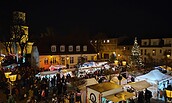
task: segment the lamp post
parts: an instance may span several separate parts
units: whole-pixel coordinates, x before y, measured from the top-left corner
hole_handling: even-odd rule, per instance
[[[12,94],[12,86],[14,81],[16,81],[17,75],[15,74],[16,75],[11,75],[12,72],[6,72],[4,73],[6,78],[7,78],[7,81],[10,85],[10,97]]]

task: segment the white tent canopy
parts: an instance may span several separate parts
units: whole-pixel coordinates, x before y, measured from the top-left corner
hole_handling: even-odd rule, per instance
[[[145,80],[148,81],[150,83],[156,84],[165,80],[167,80],[172,79],[172,76],[166,75],[162,73],[158,70],[153,70],[148,73],[144,75],[139,76],[134,79],[137,81]]]
[[[135,81],[140,81],[145,80],[151,84],[152,86],[148,88],[148,89],[152,91],[153,97],[153,98],[157,98],[157,92],[159,89],[163,90],[163,88],[166,88],[168,83],[167,81],[169,81],[169,83],[171,83],[172,77],[172,76],[161,73],[159,70],[155,69],[156,70],[153,70],[146,74],[139,76],[135,78]]]

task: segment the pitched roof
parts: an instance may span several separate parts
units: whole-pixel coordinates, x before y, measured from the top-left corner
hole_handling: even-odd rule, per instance
[[[59,41],[58,40],[58,39],[55,40],[49,39],[48,38],[46,39],[39,40],[41,41],[35,44],[36,46],[37,44],[38,50],[40,55],[58,55],[73,54],[94,54],[96,53],[94,48],[89,42],[81,41],[64,41],[66,40],[62,41],[63,40]],[[52,52],[51,50],[51,46],[54,45],[56,46],[56,52]],[[60,46],[63,45],[65,46],[65,51],[63,52],[60,51]],[[69,50],[68,46],[73,46],[73,51],[71,52],[69,52]],[[80,51],[76,51],[76,46],[80,46]],[[87,46],[87,51],[83,51],[83,46]]]

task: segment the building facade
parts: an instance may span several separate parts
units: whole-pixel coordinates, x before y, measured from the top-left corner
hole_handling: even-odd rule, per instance
[[[28,54],[32,54],[31,53],[33,42],[29,42],[29,28],[26,24],[26,13],[18,11],[14,11],[13,13],[12,24],[10,28],[10,39],[6,39],[6,41],[1,41],[0,48],[0,53],[6,55],[10,55],[14,56],[17,60],[17,62],[19,57],[23,57]],[[25,59],[26,58],[22,59],[25,60]],[[22,46],[22,50],[21,48]],[[24,60],[23,62],[25,62]]]
[[[172,44],[172,38],[158,38],[156,39],[141,39],[141,44],[140,48],[141,50],[141,54],[142,58],[145,63],[147,62],[154,61],[152,62],[157,63],[162,62],[162,60],[166,58],[168,54],[168,58],[171,59],[172,57],[171,58]]]
[[[38,45],[39,59],[39,68],[42,68],[47,69],[52,65],[64,65],[68,68],[72,68],[76,66],[78,63],[82,62],[82,57],[84,60],[84,62],[89,61],[95,61],[97,56],[97,53],[95,52],[93,47],[89,44],[57,44],[47,44],[47,43],[43,46],[45,47],[42,47]]]

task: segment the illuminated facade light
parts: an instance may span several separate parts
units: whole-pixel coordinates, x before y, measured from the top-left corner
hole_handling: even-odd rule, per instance
[[[107,43],[111,42],[109,41],[111,40],[107,40]]]

